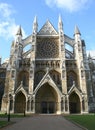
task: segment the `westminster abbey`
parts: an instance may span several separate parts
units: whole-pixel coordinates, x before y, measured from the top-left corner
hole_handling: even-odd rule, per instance
[[[85,41],[81,38],[81,34],[77,26],[75,26],[74,33],[74,37],[72,38],[66,35],[63,29],[63,24],[61,16],[59,16],[58,25],[58,29],[57,31],[48,19],[39,31],[38,26],[37,17],[34,18],[33,25],[33,33],[24,39],[23,39],[21,26],[19,27],[14,40],[11,45],[10,54],[9,59],[5,61],[5,62],[1,64],[1,58],[0,61],[0,108],[1,112],[8,112],[9,107],[11,113],[21,113],[26,112],[27,114],[42,113],[66,114],[75,113],[85,114],[91,112],[95,112],[95,63],[90,55],[87,58]],[[26,46],[30,45],[30,47],[27,51],[23,51]]]

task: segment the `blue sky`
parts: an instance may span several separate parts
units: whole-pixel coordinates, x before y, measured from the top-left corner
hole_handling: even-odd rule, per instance
[[[25,1],[21,0],[0,0],[0,57],[1,55],[3,62],[4,60],[4,59],[8,58],[10,54],[10,47],[15,35],[19,25],[21,25],[23,32],[23,37],[25,37],[31,34],[32,34],[32,28],[34,17],[37,16],[38,21],[38,25],[39,31],[48,18],[57,30],[58,26],[58,19],[60,13],[63,21],[64,29],[64,33],[73,38],[75,24],[76,25],[78,26],[81,33],[81,37],[85,40],[87,50],[91,51],[91,55],[92,53],[95,57],[95,1],[93,0],[37,0],[39,1],[33,0],[29,0]]]

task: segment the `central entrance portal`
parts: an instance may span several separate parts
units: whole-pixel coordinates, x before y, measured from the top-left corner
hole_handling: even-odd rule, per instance
[[[43,85],[38,91],[36,95],[36,99],[35,106],[36,113],[48,113],[46,114],[51,113],[56,113],[56,112],[58,108],[57,103],[58,105],[58,96],[54,88],[52,87],[47,83]]]
[[[42,110],[42,113],[54,113],[55,111],[55,103],[53,102],[42,102],[41,106]]]

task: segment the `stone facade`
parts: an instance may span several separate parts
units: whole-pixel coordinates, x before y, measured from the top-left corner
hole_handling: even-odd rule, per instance
[[[33,23],[33,33],[25,39],[22,38],[22,31],[20,26],[18,30],[15,39],[12,43],[9,60],[0,65],[0,92],[1,96],[0,101],[2,101],[1,106],[1,111],[8,112],[10,106],[11,113],[24,113],[22,112],[31,113],[54,113],[58,114],[65,113],[63,114],[75,113],[79,113],[83,114],[88,112],[94,110],[95,84],[95,65],[93,61],[90,56],[87,59],[86,50],[86,46],[84,40],[81,39],[81,34],[77,26],[75,26],[74,37],[75,38],[71,38],[64,33],[63,27],[63,23],[61,18],[59,15],[58,28],[58,32],[52,25],[49,20],[44,24],[42,28],[38,32],[38,24],[36,16]],[[28,44],[32,45],[28,51],[24,52],[24,49]],[[4,75],[2,78],[2,73]]]

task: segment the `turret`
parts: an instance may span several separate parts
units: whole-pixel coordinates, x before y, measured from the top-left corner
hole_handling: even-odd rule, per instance
[[[59,16],[58,25],[59,39],[59,54],[61,61],[60,67],[61,71],[61,75],[62,85],[62,94],[63,92],[66,96],[67,92],[67,89],[65,89],[67,85],[66,82],[67,81],[66,76],[67,78],[66,73],[66,69],[65,56],[66,52],[65,54],[65,47],[64,38],[63,25],[62,19],[60,15]]]
[[[17,41],[16,42],[15,49],[16,51],[17,49],[18,53],[17,57],[20,59],[21,59],[22,51],[23,51],[22,38],[22,30],[20,25],[19,27],[16,35],[17,37]],[[18,45],[17,43],[18,41]]]
[[[21,26],[19,26],[19,27],[16,34],[15,39],[12,43],[11,47],[10,56],[9,64],[8,65],[6,75],[8,76],[5,76],[9,78],[8,79],[5,84],[8,84],[8,86],[7,90],[10,91],[11,89],[11,93],[15,93],[14,92],[16,85],[17,80],[16,82],[17,71],[19,67],[19,62],[21,59],[23,49],[22,40],[22,33]],[[8,82],[9,80],[11,83],[10,85]]]
[[[37,34],[38,28],[38,26],[37,17],[35,16],[33,24],[33,34]]]
[[[80,61],[80,58],[79,58],[81,55],[83,61],[83,56],[82,51],[83,49],[81,37],[81,34],[77,26],[75,26],[74,34],[75,40],[75,44],[74,48],[75,52],[75,56],[76,60],[78,57]],[[79,57],[79,55],[80,55],[80,56]]]
[[[13,67],[20,67],[18,66],[19,64],[19,60],[22,59],[23,46],[22,41],[22,33],[21,26],[19,26],[19,27],[16,34],[15,40],[12,42],[10,56],[10,65]]]
[[[29,94],[32,94],[33,93],[34,85],[34,70],[35,58],[36,54],[35,56],[36,52],[35,54],[36,48],[36,43],[37,35],[36,35],[38,30],[38,26],[37,17],[35,16],[33,23],[33,28],[32,41],[32,49],[30,59],[30,74],[29,87]]]

